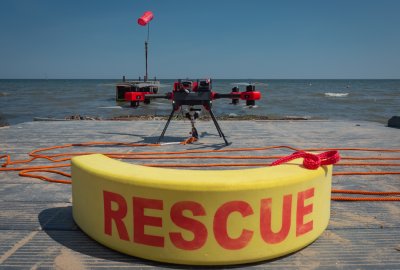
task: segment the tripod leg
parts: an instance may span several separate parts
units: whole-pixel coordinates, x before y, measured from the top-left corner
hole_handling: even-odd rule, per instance
[[[219,133],[220,137],[222,137],[226,145],[229,145],[228,141],[226,140],[225,136],[222,131],[217,121],[217,120],[214,115],[212,110],[210,108],[209,112],[212,119],[216,128]]]
[[[172,118],[174,114],[174,110],[173,108],[171,113],[172,114],[170,114],[165,126],[157,142],[158,145],[163,138],[167,129]]]

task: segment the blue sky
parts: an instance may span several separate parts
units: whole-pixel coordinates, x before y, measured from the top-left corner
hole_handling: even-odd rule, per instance
[[[123,74],[131,78],[144,74],[144,42],[147,30],[135,21],[146,10],[154,11],[155,19],[151,22],[149,52],[149,75],[164,78],[201,77],[224,78],[258,78],[275,79],[306,78],[311,79],[334,78],[389,78],[400,79],[400,0],[304,0],[300,1],[280,0],[204,0],[200,1],[180,0],[129,0],[0,0],[0,78],[121,78]]]

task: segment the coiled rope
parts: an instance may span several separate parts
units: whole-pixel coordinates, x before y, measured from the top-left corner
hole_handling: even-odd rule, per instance
[[[192,150],[159,152],[155,151],[122,153],[116,152],[69,152],[52,154],[47,152],[54,150],[78,147],[109,146],[140,147],[160,147],[160,144],[149,144],[114,142],[87,142],[83,143],[79,143],[59,145],[37,149],[28,153],[29,158],[21,160],[12,160],[9,154],[0,155],[0,160],[5,159],[4,163],[1,165],[0,172],[14,171],[18,171],[20,176],[34,178],[54,183],[71,184],[71,174],[56,169],[70,167],[70,159],[75,156],[99,153],[103,154],[111,158],[121,159],[144,160],[175,160],[182,159],[193,160],[197,159],[252,160],[277,160],[271,163],[258,163],[254,162],[240,163],[209,163],[205,164],[191,163],[160,163],[162,164],[150,163],[141,165],[156,167],[193,168],[206,167],[248,167],[271,166],[277,165],[295,159],[300,158],[304,159],[303,166],[309,169],[315,169],[322,165],[337,163],[336,166],[371,167],[393,167],[400,166],[400,163],[395,163],[400,157],[383,157],[379,155],[382,153],[399,153],[400,149],[356,148],[319,148],[299,149],[288,146],[271,146],[252,148],[234,148],[215,150]],[[400,201],[400,191],[374,191],[360,190],[332,189],[332,194],[366,195],[363,197],[341,196],[332,196],[331,199],[338,201]],[[222,153],[249,152],[271,150],[274,149],[284,149],[296,152],[288,156],[274,155],[215,155]],[[389,162],[339,162],[339,156],[337,151],[374,152],[380,153],[378,156],[343,156],[340,160],[352,160],[367,161],[372,160],[391,161]],[[339,172],[334,172],[332,176],[357,175],[399,175],[400,171],[343,171]],[[51,165],[28,165],[37,160],[45,160],[51,162]],[[66,179],[58,179],[42,175],[41,173],[57,174],[62,176]],[[319,154],[312,154],[308,152],[322,152],[327,151]]]

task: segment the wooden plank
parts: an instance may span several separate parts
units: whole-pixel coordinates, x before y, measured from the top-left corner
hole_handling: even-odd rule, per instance
[[[290,255],[274,260],[239,266],[234,269],[319,269],[324,268],[355,269],[396,269],[400,268],[399,254],[400,228],[390,229],[332,230],[326,230],[320,238],[310,245],[303,249]],[[48,230],[34,232],[28,235],[17,243],[13,250],[3,262],[0,267],[4,269],[25,268],[23,269],[42,268],[95,269],[137,268],[152,269],[163,269],[168,268],[187,269],[192,267],[157,263],[125,255],[114,251],[102,246],[79,231],[66,231]],[[2,231],[2,237],[17,238],[14,231]],[[209,269],[212,267],[201,267],[201,269]]]
[[[76,269],[147,268],[155,269],[168,268],[186,269],[189,267],[155,263],[123,255],[102,246],[89,238],[77,228],[72,218],[71,205],[71,187],[67,185],[51,184],[32,179],[20,178],[14,171],[0,174],[0,269],[53,268],[66,268],[68,263]],[[301,269],[330,268],[353,269],[400,269],[400,202],[340,202],[332,201],[331,220],[327,229],[319,239],[309,246],[294,254],[270,261],[235,267],[239,269],[257,268],[268,269]],[[192,145],[167,145],[160,147],[127,148],[114,146],[97,148],[87,147],[72,149],[76,151],[106,151],[110,152],[145,151],[173,151],[191,149],[205,150],[274,145],[288,145],[300,148],[319,147],[353,147],[400,148],[400,137],[398,131],[376,123],[364,122],[316,121],[223,121],[220,126],[233,144],[226,148],[211,122],[200,121],[197,126],[201,136],[200,141]],[[37,148],[60,144],[93,141],[156,142],[164,125],[165,121],[132,121],[128,122],[108,121],[72,121],[68,122],[31,122],[0,129],[0,154],[7,152],[17,159],[26,158],[26,153]],[[333,178],[333,187],[343,189],[400,190],[399,175],[385,175],[383,176],[339,176]],[[165,141],[179,141],[187,138],[191,123],[187,121],[173,121],[166,134]],[[163,160],[131,160],[125,162],[142,163],[181,163],[238,162],[234,160],[200,160],[186,159],[173,161]],[[390,156],[399,156],[399,154],[343,151],[342,156],[369,156],[373,155]],[[244,155],[287,154],[291,152],[286,150],[243,153],[229,153],[229,155]],[[373,170],[400,170],[398,167],[357,168],[364,171]],[[346,171],[354,168],[335,166],[335,172]],[[56,150],[51,153],[61,153],[65,150]],[[251,162],[255,160],[243,160],[240,162]],[[46,164],[45,160],[36,164]],[[212,155],[226,155],[216,153]]]

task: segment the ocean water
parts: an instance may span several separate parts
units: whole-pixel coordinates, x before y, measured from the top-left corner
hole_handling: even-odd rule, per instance
[[[243,100],[237,105],[229,104],[231,100],[223,99],[214,101],[213,109],[217,117],[223,115],[261,115],[273,118],[302,117],[309,119],[356,120],[364,120],[385,123],[392,115],[400,115],[400,80],[266,80],[213,80],[213,90],[218,92],[229,93],[237,82],[251,82],[256,83],[256,89],[262,92],[262,100],[256,102],[257,107],[247,108]],[[157,100],[148,105],[143,105],[135,109],[124,103],[115,103],[115,85],[120,80],[0,80],[0,123],[5,122],[11,125],[32,120],[36,117],[62,118],[69,116],[78,115],[105,119],[118,116],[137,115],[168,115],[171,110],[171,103],[166,100]],[[160,93],[170,92],[174,80],[160,80],[166,86],[160,89]],[[242,92],[245,87],[241,86]]]

